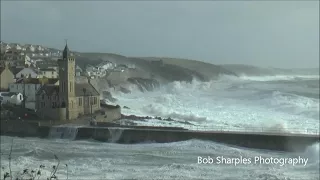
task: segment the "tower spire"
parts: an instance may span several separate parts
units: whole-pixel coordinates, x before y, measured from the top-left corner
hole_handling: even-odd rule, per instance
[[[67,39],[65,39],[65,43],[66,43],[63,53],[63,59],[68,58],[66,57],[70,56],[69,48],[68,47],[67,43]]]

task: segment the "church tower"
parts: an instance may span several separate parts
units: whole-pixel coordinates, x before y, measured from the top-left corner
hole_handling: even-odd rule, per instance
[[[76,104],[75,99],[75,58],[70,52],[67,43],[67,41],[65,47],[63,51],[62,57],[63,58],[58,60],[59,70],[59,94],[61,105],[61,107],[66,107],[67,113],[67,119],[71,119],[71,116],[70,111],[74,111],[73,110]]]

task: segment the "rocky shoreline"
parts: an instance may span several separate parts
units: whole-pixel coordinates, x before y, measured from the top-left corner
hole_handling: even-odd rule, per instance
[[[131,115],[127,115],[121,114],[121,120],[125,119],[137,121],[142,121],[146,122],[149,119],[153,119],[165,121],[170,122],[176,122],[187,125],[195,125],[187,121],[180,121],[173,119],[169,117],[170,118],[163,118],[158,116],[154,117],[148,116],[141,116]]]

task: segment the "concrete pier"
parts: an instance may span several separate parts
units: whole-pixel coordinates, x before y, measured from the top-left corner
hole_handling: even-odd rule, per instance
[[[123,143],[127,144],[138,143],[149,141],[159,143],[165,143],[195,139],[211,141],[238,146],[257,149],[263,149],[281,151],[304,151],[307,147],[319,142],[319,134],[315,135],[280,133],[260,132],[262,133],[254,132],[241,132],[219,131],[195,131],[178,128],[163,128],[143,126],[140,127],[128,126],[98,127],[89,126],[85,127],[78,127],[75,136],[74,140],[93,139],[104,142]],[[1,135],[25,137],[34,137],[47,138],[49,135],[51,127],[47,126],[41,126],[36,123],[29,124],[25,122],[17,123],[1,122]]]
[[[281,151],[304,151],[307,147],[319,142],[319,135],[310,135],[288,134],[262,133],[225,132],[217,131],[201,131],[179,130],[153,129],[125,128],[116,128],[92,128],[93,134],[92,138],[97,140],[129,144],[135,143],[139,143],[149,141],[160,143],[164,143],[188,140],[192,139],[196,139],[212,141],[227,144],[249,148],[262,149]],[[79,132],[83,131],[80,127]],[[119,132],[111,132],[116,130]]]

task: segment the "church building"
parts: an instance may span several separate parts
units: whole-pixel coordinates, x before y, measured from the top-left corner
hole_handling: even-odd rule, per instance
[[[74,55],[69,51],[67,42],[63,51],[62,59],[58,59],[59,73],[59,85],[47,84],[40,88],[36,95],[36,105],[37,113],[41,118],[51,120],[73,120],[77,118],[81,115],[91,114],[100,109],[100,95],[98,91],[88,82],[79,84],[75,82],[75,70],[76,68]]]

